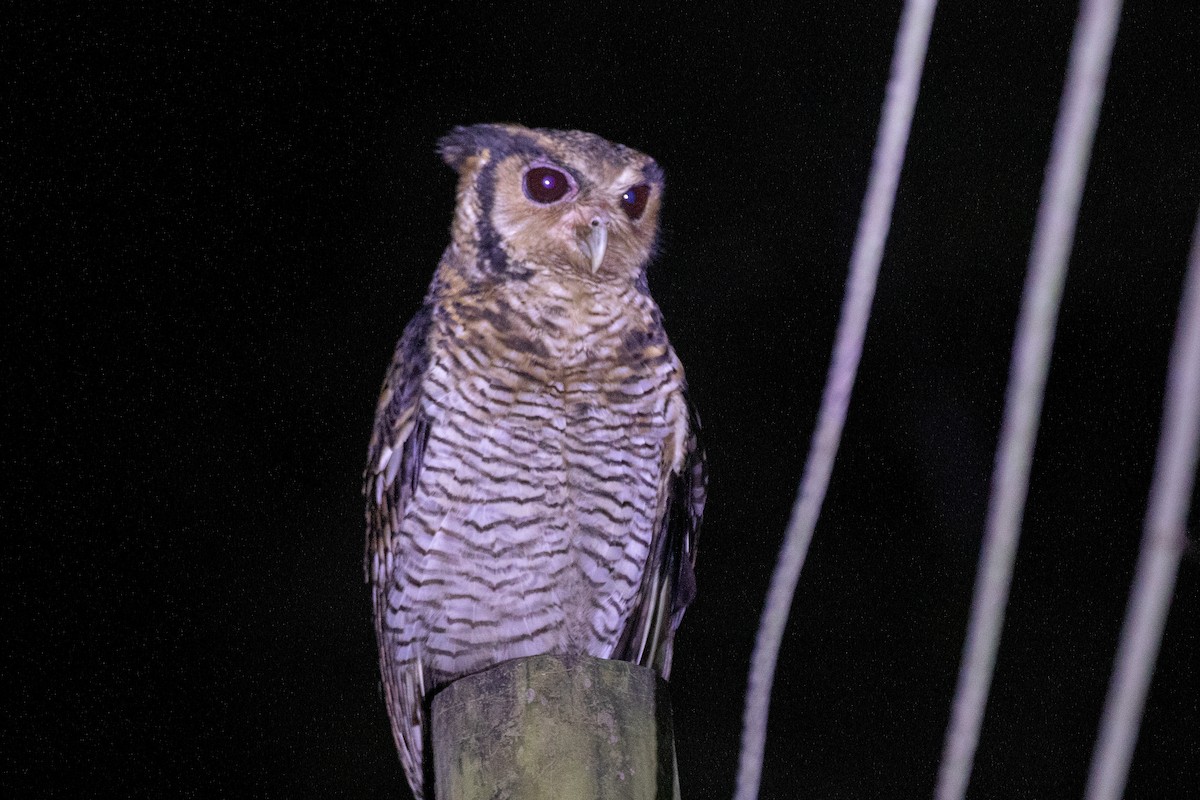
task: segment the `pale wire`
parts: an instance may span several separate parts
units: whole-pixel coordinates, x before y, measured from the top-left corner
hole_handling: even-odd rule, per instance
[[[1016,337],[990,497],[988,513],[967,635],[935,793],[937,800],[961,800],[967,788],[996,659],[1016,551],[1058,309],[1072,245],[1079,206],[1121,6],[1120,0],[1084,0],[1076,26],[1061,103],[1038,211]]]
[[[1154,477],[1150,492],[1140,553],[1099,735],[1093,755],[1085,798],[1089,800],[1118,800],[1123,793],[1147,693],[1162,636],[1181,555],[1186,541],[1185,525],[1194,484],[1200,428],[1200,214],[1195,226],[1170,363]]]
[[[741,752],[735,794],[736,800],[753,800],[758,796],[765,744],[769,703],[778,653],[797,582],[828,485],[860,357],[882,255],[916,101],[936,0],[906,0],[898,34],[868,186],[851,259],[851,267],[831,364],[803,477],[763,612],[748,679]]]

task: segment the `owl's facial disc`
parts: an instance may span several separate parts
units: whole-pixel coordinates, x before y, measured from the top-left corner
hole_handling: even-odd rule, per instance
[[[594,216],[590,222],[589,233],[580,240],[580,248],[583,253],[590,261],[592,275],[596,273],[603,261],[607,247],[608,237],[608,220],[600,216]]]
[[[555,280],[583,278],[587,283],[616,283],[639,280],[653,251],[661,193],[661,170],[645,156],[607,143],[603,147],[588,139],[575,139],[564,133],[560,137],[533,130],[526,145],[506,151],[500,147],[479,158],[492,159],[495,166],[480,172],[479,205],[465,204],[461,228],[464,239],[479,230],[479,221],[469,213],[478,208],[487,214],[487,226],[494,232],[488,242],[503,249],[503,256],[495,259],[542,269]]]

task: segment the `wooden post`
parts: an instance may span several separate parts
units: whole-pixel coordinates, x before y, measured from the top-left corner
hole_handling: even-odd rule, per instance
[[[436,800],[679,800],[668,687],[651,669],[624,662],[585,657],[543,655],[509,661],[454,682],[439,693],[432,702],[432,745]]]

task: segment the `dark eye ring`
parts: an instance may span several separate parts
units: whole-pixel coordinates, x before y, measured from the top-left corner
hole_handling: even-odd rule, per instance
[[[644,183],[628,188],[621,196],[621,207],[630,220],[635,221],[641,217],[647,204],[650,192],[650,187]]]
[[[548,204],[553,203],[563,198],[571,188],[570,178],[562,171],[547,166],[538,166],[531,169],[526,173],[524,182],[526,195],[532,200],[540,204]]]

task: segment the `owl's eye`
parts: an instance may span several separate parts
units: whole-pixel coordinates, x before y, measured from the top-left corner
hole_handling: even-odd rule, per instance
[[[549,204],[557,201],[564,197],[571,187],[570,181],[567,175],[561,171],[548,167],[541,166],[530,169],[525,175],[525,187],[527,196],[534,201],[541,204]]]
[[[635,221],[641,217],[644,212],[651,189],[645,184],[640,184],[626,190],[621,197],[621,207],[629,218]]]

